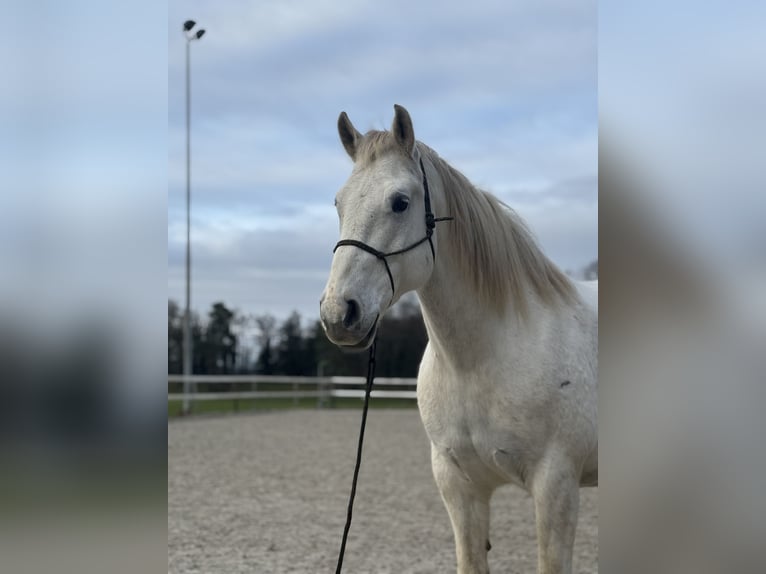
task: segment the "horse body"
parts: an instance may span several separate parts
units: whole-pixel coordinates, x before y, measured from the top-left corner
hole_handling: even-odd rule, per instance
[[[440,288],[437,279],[419,295],[430,339],[418,374],[418,403],[421,417],[432,446],[432,468],[454,528],[460,573],[488,572],[486,547],[489,539],[489,500],[496,487],[511,482],[534,495],[539,537],[543,542],[551,531],[557,534],[554,541],[540,547],[540,573],[570,572],[579,486],[592,486],[597,480],[596,380],[597,324],[596,309],[585,300],[574,308],[553,312],[541,307],[531,314],[528,327],[509,320],[477,321],[471,305],[434,295]],[[455,326],[465,331],[458,339],[453,334]],[[444,291],[453,292],[449,282]]]
[[[353,175],[338,195],[342,235],[391,251],[418,241],[430,208],[421,209],[426,176],[435,212],[456,218],[433,235],[433,254],[426,244],[387,259],[385,265],[361,249],[346,247],[337,251],[321,305],[322,323],[329,337],[340,345],[359,349],[370,345],[380,316],[399,296],[412,289],[418,293],[429,338],[418,376],[418,406],[431,446],[433,473],[453,525],[459,574],[488,573],[490,495],[499,486],[510,482],[528,491],[535,500],[538,541],[538,571],[542,574],[570,573],[580,486],[597,485],[597,289],[595,283],[575,283],[567,278],[541,253],[516,215],[493,197],[478,190],[427,146],[416,141],[407,110],[397,106],[392,132],[357,133],[343,113],[338,121],[341,140],[355,163]],[[404,195],[410,207],[398,212]],[[417,167],[422,160],[423,183]]]

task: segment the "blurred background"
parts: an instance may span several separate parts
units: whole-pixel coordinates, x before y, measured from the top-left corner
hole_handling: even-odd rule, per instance
[[[0,223],[0,572],[112,572],[161,571],[165,568],[166,414],[165,370],[167,127],[167,15],[165,7],[148,1],[125,4],[76,0],[66,3],[39,1],[3,4],[5,31],[0,38]]]
[[[766,424],[761,410],[766,403],[766,178],[764,173],[766,77],[762,72],[766,47],[762,31],[766,11],[762,2],[690,2],[629,4],[607,1],[599,2],[599,122],[600,342],[599,429],[602,482],[599,488],[600,566],[605,572],[762,572],[766,568],[761,547],[766,534],[764,486]]]
[[[163,380],[180,370],[178,332],[184,305],[185,193],[184,20],[194,18],[208,33],[191,47],[192,99],[192,303],[197,373],[264,372],[266,347],[272,372],[289,363],[285,341],[295,341],[309,376],[320,372],[317,306],[338,232],[331,199],[352,167],[337,141],[335,119],[345,109],[360,130],[389,127],[394,102],[408,107],[418,136],[477,183],[518,209],[554,261],[573,275],[601,274],[600,458],[604,467],[599,492],[600,562],[605,572],[763,572],[764,509],[763,505],[766,312],[763,140],[766,129],[762,3],[748,1],[691,3],[556,2],[475,2],[465,6],[316,2],[171,2],[168,6],[142,1],[126,5],[78,0],[66,3],[35,1],[7,6],[0,44],[0,127],[0,570],[34,572],[162,571],[167,565],[167,416],[173,414]],[[390,333],[405,331],[423,343],[411,300],[393,313]],[[327,355],[334,374],[356,374],[360,365]]]

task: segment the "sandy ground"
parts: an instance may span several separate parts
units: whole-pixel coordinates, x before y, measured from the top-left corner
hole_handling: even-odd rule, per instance
[[[305,410],[173,421],[168,427],[168,573],[303,573],[334,572],[345,518],[361,411],[326,410],[316,411]],[[362,467],[343,572],[352,573],[447,573],[455,571],[453,539],[447,514],[431,476],[429,446],[416,409],[370,411]],[[528,495],[510,485],[496,492],[492,501],[490,568],[492,572],[536,572],[536,548],[533,505]],[[597,489],[583,489],[575,552],[575,573],[596,573],[598,560]]]

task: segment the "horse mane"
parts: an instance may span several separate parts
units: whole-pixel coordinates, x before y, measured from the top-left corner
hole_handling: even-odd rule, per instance
[[[442,182],[447,211],[436,215],[455,217],[449,225],[449,233],[442,234],[453,254],[461,274],[471,279],[480,301],[501,313],[505,312],[510,301],[514,303],[514,310],[523,318],[527,317],[530,292],[549,305],[576,300],[575,288],[570,278],[559,269],[542,251],[524,222],[512,208],[491,194],[476,187],[461,173],[450,165],[428,146],[418,141],[417,148],[423,158],[431,164]],[[391,152],[403,153],[390,133],[385,131],[369,131],[359,143],[358,158],[368,162]]]
[[[407,157],[404,151],[389,131],[370,130],[357,142],[356,161],[368,164],[373,162],[379,157],[389,154],[400,154]],[[419,141],[418,145],[423,145]]]
[[[575,298],[575,290],[572,282],[541,250],[530,231],[519,215],[509,206],[491,194],[475,187],[465,176],[442,159],[434,150],[419,142],[418,147],[422,155],[428,159],[442,181],[448,214],[455,217],[450,233],[445,235],[462,274],[472,279],[479,297],[487,304],[503,313],[512,298],[516,311],[524,318],[528,309],[528,294],[530,290],[544,302],[551,305],[561,301],[572,302]]]

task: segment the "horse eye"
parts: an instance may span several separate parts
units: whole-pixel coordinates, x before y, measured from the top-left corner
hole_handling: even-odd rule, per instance
[[[392,209],[395,213],[399,213],[403,212],[408,208],[409,202],[408,197],[401,195],[397,195],[392,204]]]

